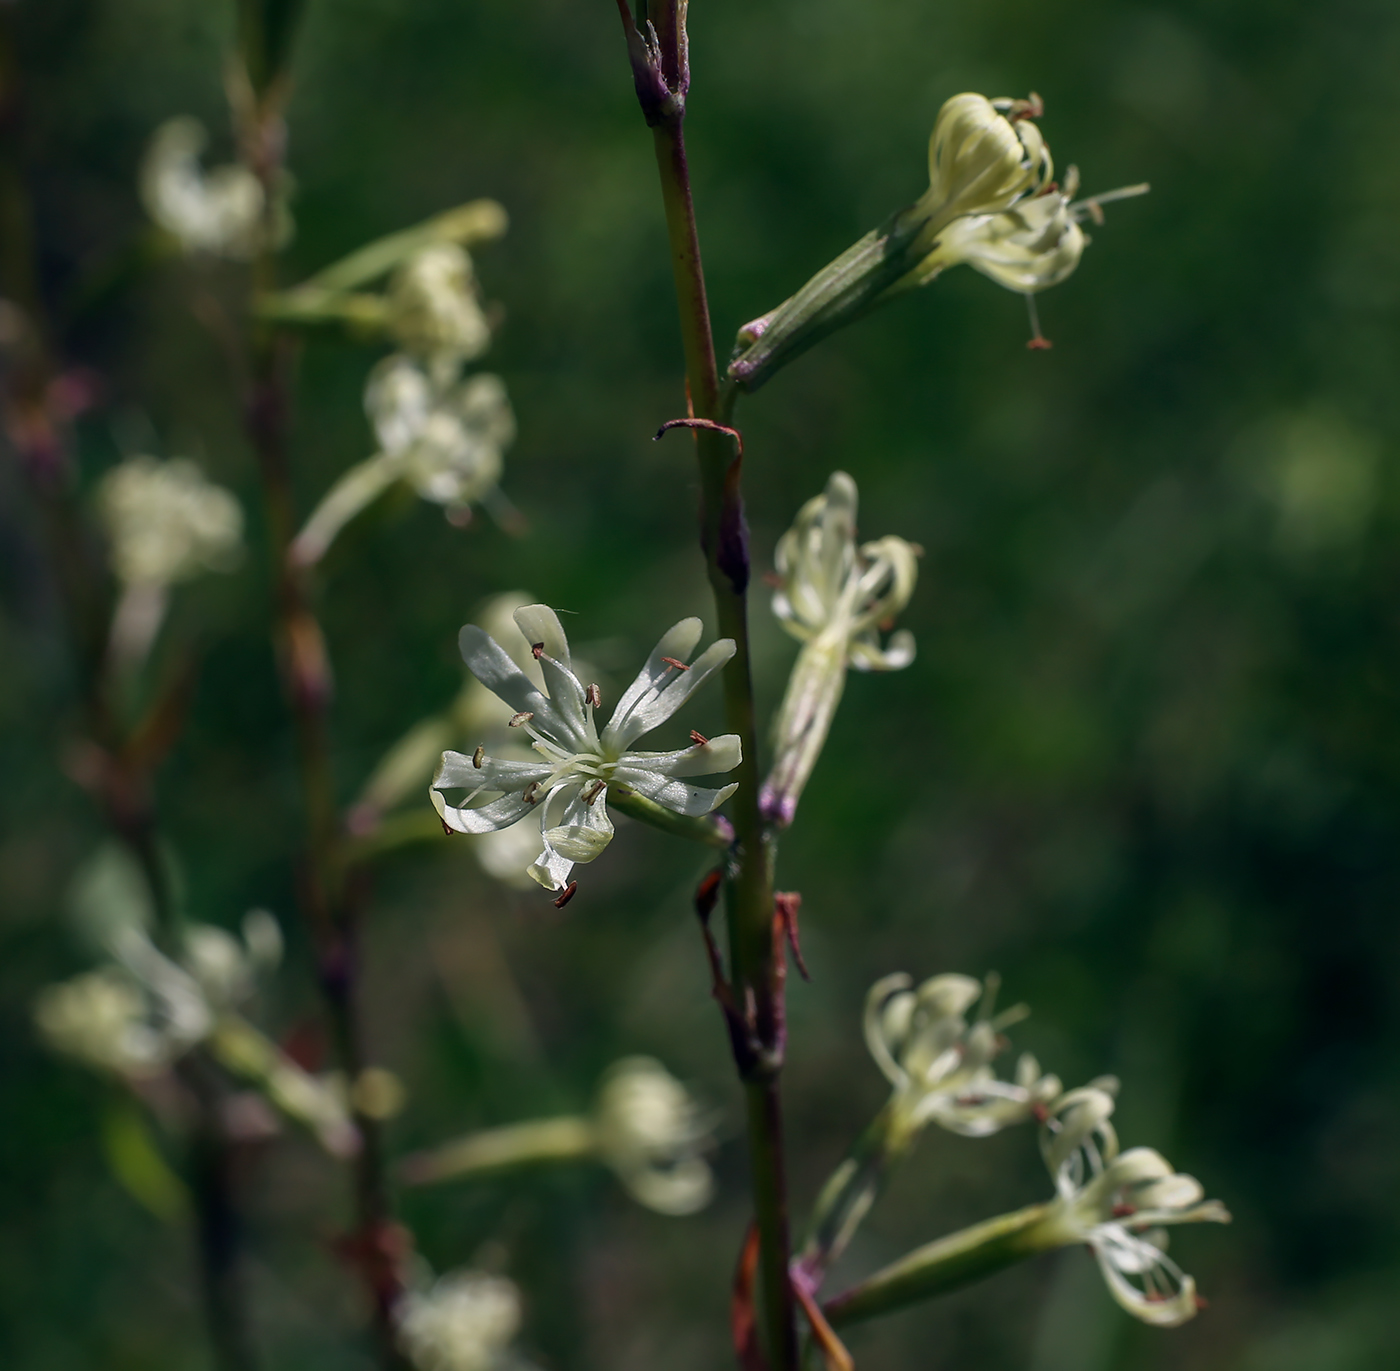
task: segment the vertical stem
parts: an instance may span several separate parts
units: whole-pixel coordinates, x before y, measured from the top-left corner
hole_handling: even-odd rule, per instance
[[[18,142],[23,109],[12,17],[0,9],[0,292],[21,306],[28,328],[1,400],[12,440],[44,521],[55,578],[76,661],[86,725],[101,754],[101,775],[89,778],[109,828],[127,845],[144,874],[154,912],[157,936],[168,945],[174,943],[179,915],[160,854],[157,818],[149,772],[124,756],[122,723],[107,694],[103,663],[109,605],[102,573],[74,498],[71,467],[62,428],[49,409],[48,393],[58,365],[36,269],[31,205]],[[207,1332],[218,1371],[251,1371],[256,1366],[245,1295],[239,1268],[240,1232],[230,1173],[230,1151],[218,1113],[218,1098],[205,1088],[193,1090],[197,1113],[187,1159],[197,1208],[196,1221]]]
[[[328,715],[332,680],[321,627],[314,613],[304,575],[287,555],[297,524],[288,439],[292,357],[288,340],[267,324],[256,326],[251,339],[252,384],[247,407],[247,427],[262,473],[277,600],[275,638],[284,689],[295,725],[298,763],[307,830],[298,900],[317,955],[317,968],[336,1056],[352,1085],[368,1063],[357,1008],[357,906],[346,879],[340,818],[336,799]],[[394,1310],[402,1292],[399,1274],[399,1231],[394,1223],[380,1124],[357,1109],[353,1113],[362,1144],[353,1162],[354,1233],[346,1246],[370,1297],[374,1338],[382,1367],[397,1368],[404,1364],[395,1339]],[[282,131],[275,98],[268,96],[251,144],[259,155],[252,160],[264,187],[267,216],[264,246],[254,265],[254,293],[265,294],[276,288],[276,262],[271,229],[281,174]]]
[[[762,1052],[744,1082],[767,1346],[774,1371],[796,1371],[798,1360],[795,1308],[789,1276],[790,1244],[779,1086],[781,1009],[775,984],[771,856],[760,813],[757,739],[746,600],[748,565],[739,465],[732,440],[717,432],[695,431],[701,486],[701,540],[716,608],[718,634],[733,638],[737,651],[723,671],[727,726],[742,739],[743,763],[733,774],[739,786],[733,801],[734,860],[726,891],[734,995],[741,1006],[752,996]],[[696,417],[726,422],[708,309],[681,118],[678,112],[653,124],[686,364],[688,393]]]

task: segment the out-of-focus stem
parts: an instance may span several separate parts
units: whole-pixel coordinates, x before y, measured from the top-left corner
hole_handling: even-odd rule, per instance
[[[598,1132],[592,1121],[583,1117],[562,1117],[519,1123],[486,1130],[405,1158],[400,1167],[402,1178],[409,1184],[417,1185],[488,1176],[535,1165],[584,1160],[598,1155]]]
[[[746,600],[749,567],[738,454],[733,439],[713,431],[695,431],[701,490],[701,540],[716,608],[718,635],[733,638],[737,651],[723,671],[727,726],[742,739],[743,763],[731,774],[739,786],[732,803],[735,840],[726,891],[733,991],[736,1004],[753,1003],[760,1050],[744,1081],[755,1214],[760,1240],[760,1264],[766,1342],[773,1371],[796,1371],[798,1360],[795,1307],[788,1271],[790,1246],[779,1083],[782,1014],[775,982],[771,858],[758,805],[757,739]],[[676,108],[653,121],[654,145],[663,196],[691,406],[695,417],[727,423],[729,407],[721,395],[683,133],[683,112]],[[664,54],[684,51],[683,20],[662,3],[654,17]]]
[[[306,849],[301,877],[300,905],[314,944],[335,1053],[350,1082],[356,1081],[367,1062],[356,1005],[356,918],[341,854],[341,825],[336,801],[329,732],[330,672],[322,631],[313,611],[304,574],[288,554],[297,528],[289,448],[291,344],[272,325],[255,324],[250,340],[252,388],[247,403],[247,428],[261,469],[277,592],[276,639],[284,689],[294,721],[306,828]],[[371,1299],[375,1340],[382,1366],[396,1369],[404,1364],[395,1342],[394,1308],[402,1292],[395,1251],[396,1238],[379,1121],[357,1110],[353,1118],[362,1142],[353,1160],[355,1232],[348,1245]],[[245,143],[262,153],[252,163],[262,181],[269,219],[254,267],[254,301],[275,290],[277,269],[272,221],[281,175],[282,133],[277,101],[269,100],[256,113],[267,124],[245,132]]]

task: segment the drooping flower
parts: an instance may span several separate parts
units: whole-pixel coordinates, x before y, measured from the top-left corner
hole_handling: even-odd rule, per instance
[[[460,1270],[441,1276],[427,1291],[405,1293],[396,1312],[397,1336],[401,1349],[419,1371],[502,1371],[507,1366],[517,1364],[508,1350],[521,1325],[521,1301],[519,1291],[510,1280],[478,1271]]]
[[[486,755],[484,745],[471,754],[446,751],[429,793],[442,820],[457,832],[482,833],[508,828],[538,811],[543,850],[528,873],[548,890],[563,890],[573,864],[595,860],[614,834],[606,803],[608,787],[625,788],[679,815],[708,815],[733,793],[734,784],[715,790],[694,786],[681,778],[730,771],[741,761],[740,738],[728,734],[670,752],[637,752],[634,742],[669,719],[736,650],[732,639],[717,640],[687,667],[685,660],[700,640],[701,622],[693,618],[681,621],[664,635],[600,732],[593,718],[600,698],[596,686],[585,687],[572,670],[568,641],[554,611],[540,604],[519,609],[513,617],[543,672],[543,692],[492,637],[475,625],[464,626],[458,639],[462,655],[473,675],[515,710],[512,722],[531,738],[538,761],[519,761]],[[467,791],[460,804],[449,804],[442,792]]]
[[[743,389],[753,391],[782,366],[835,329],[908,290],[929,283],[950,266],[965,262],[1008,288],[1030,294],[1062,281],[1075,269],[1087,241],[1078,225],[1085,216],[1101,221],[1101,204],[1146,192],[1145,184],[1071,203],[1078,175],[1071,167],[1064,192],[1053,183],[1053,160],[1035,120],[1043,112],[1039,98],[990,100],[976,93],[962,93],[946,101],[939,113],[929,143],[929,188],[920,198],[843,253],[781,305],[740,329],[728,375]]]
[[[896,631],[882,649],[879,634],[910,600],[917,578],[918,547],[893,535],[861,545],[856,544],[857,486],[849,474],[834,471],[823,493],[806,502],[789,531],[779,540],[775,557],[779,585],[773,597],[773,609],[786,631],[804,644],[794,667],[774,726],[775,761],[759,801],[766,817],[785,826],[792,821],[802,791],[823,747],[842,694],[848,667],[866,671],[889,671],[907,666],[915,656],[914,637],[906,630]]]
[[[1041,1148],[1058,1194],[1042,1229],[1051,1240],[1067,1245],[1083,1243],[1092,1248],[1113,1298],[1129,1313],[1146,1323],[1162,1327],[1174,1327],[1194,1317],[1198,1306],[1195,1281],[1166,1255],[1166,1225],[1199,1222],[1230,1222],[1229,1211],[1218,1201],[1205,1199],[1203,1187],[1194,1177],[1177,1173],[1155,1149],[1140,1147],[1121,1153],[1110,1119],[1115,1104],[1111,1091],[1093,1086],[1066,1093],[1052,1106],[1041,1129]]]
[[[628,1057],[613,1064],[602,1083],[594,1114],[599,1153],[635,1198],[644,1205],[666,1215],[692,1214],[705,1206],[714,1192],[713,1174],[700,1152],[710,1141],[712,1131],[689,1092],[657,1061],[648,1057]]]
[[[256,175],[244,165],[232,164],[205,171],[198,160],[207,142],[207,133],[198,120],[182,115],[164,122],[154,133],[142,166],[140,182],[142,202],[154,222],[176,239],[184,252],[208,254],[238,260],[250,259],[261,249],[264,233],[264,191]],[[291,235],[291,222],[284,206],[278,205],[274,235],[279,245]]]
[[[501,379],[493,374],[479,372],[460,381],[435,376],[408,355],[394,354],[378,363],[369,375],[364,402],[381,450],[376,455],[346,471],[319,503],[293,544],[292,557],[303,566],[319,561],[342,528],[393,484],[404,480],[425,500],[444,506],[450,518],[460,516],[493,492],[501,476],[504,451],[515,437],[515,420]]]
[[[876,983],[866,999],[865,1038],[872,1056],[894,1088],[891,1099],[892,1127],[896,1135],[911,1135],[931,1122],[956,1133],[979,1138],[1029,1119],[1061,1093],[1061,1083],[1055,1075],[1042,1075],[1034,1055],[1021,1054],[1012,1082],[997,1078],[992,1063],[1006,1047],[1001,1030],[1026,1015],[1024,1006],[993,1016],[996,981],[984,985],[972,977],[954,974],[936,976],[915,987],[910,976],[899,972]],[[984,1011],[970,1025],[965,1014],[981,997]]]

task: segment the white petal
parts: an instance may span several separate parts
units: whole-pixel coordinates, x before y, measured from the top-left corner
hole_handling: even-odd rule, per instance
[[[567,701],[553,702],[536,687],[493,639],[476,625],[464,625],[459,634],[459,646],[463,660],[476,678],[517,712],[533,714],[535,727],[567,750],[582,751],[587,743],[585,723],[581,710],[571,710]]]
[[[660,664],[662,673],[670,672],[675,678],[658,690],[655,683],[641,692],[619,723],[620,705],[604,733],[604,747],[621,750],[642,735],[669,719],[710,676],[732,658],[736,649],[733,639],[720,639],[713,643],[684,672]],[[654,682],[664,681],[664,675],[658,673]]]
[[[1105,1225],[1090,1235],[1090,1242],[1113,1298],[1128,1312],[1145,1323],[1160,1327],[1175,1327],[1191,1319],[1197,1312],[1194,1280],[1151,1244],[1126,1233],[1117,1225]],[[1142,1278],[1142,1288],[1127,1278],[1130,1274]]]
[[[544,653],[566,668],[571,669],[571,657],[566,635],[555,611],[544,604],[532,604],[517,609],[514,613],[514,620],[527,641],[532,644],[542,643]]]
[[[573,797],[566,806],[559,825],[544,829],[545,846],[575,863],[590,863],[604,850],[613,837],[614,829],[607,811],[605,791],[598,791],[591,805],[583,798],[593,790],[590,786],[577,786]],[[551,800],[559,793],[558,789],[550,795]]]
[[[717,789],[699,787],[644,768],[619,764],[613,774],[613,781],[629,786],[647,798],[673,812],[693,817],[709,814],[731,796],[737,788],[737,783]]]
[[[441,819],[457,833],[486,833],[508,827],[523,818],[535,807],[518,795],[507,795],[480,808],[450,807],[437,790],[429,790],[430,798]]]
[[[702,744],[670,752],[629,752],[622,758],[622,765],[640,767],[664,776],[712,775],[730,771],[742,762],[742,747],[739,735],[720,735]]]
[[[446,750],[431,784],[434,790],[462,789],[513,792],[521,791],[533,782],[544,780],[552,770],[551,764],[543,761],[522,761],[483,756],[481,767],[475,766],[472,755]]]
[[[702,625],[700,619],[691,617],[680,621],[669,630],[656,645],[639,674],[617,702],[604,737],[611,739],[620,733],[638,703],[656,692],[658,685],[664,683],[675,670],[662,661],[663,656],[685,661],[701,637]]]

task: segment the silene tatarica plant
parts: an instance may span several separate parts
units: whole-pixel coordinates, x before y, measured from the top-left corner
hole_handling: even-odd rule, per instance
[[[964,265],[1030,300],[1074,274],[1105,203],[1145,192],[1144,185],[1081,198],[1074,166],[1057,179],[1038,100],[954,93],[938,112],[929,142],[928,189],[743,328],[722,360],[711,331],[683,132],[690,77],[684,0],[618,7],[635,89],[655,146],[687,371],[674,396],[698,463],[700,552],[714,597],[712,632],[692,616],[667,628],[633,680],[610,701],[547,601],[503,586],[534,579],[524,545],[500,584],[467,591],[461,694],[405,730],[340,810],[330,760],[334,673],[318,609],[337,562],[363,546],[369,508],[395,488],[439,508],[460,529],[482,509],[508,534],[524,535],[506,459],[517,429],[505,382],[482,365],[502,314],[485,295],[476,257],[507,232],[503,208],[478,199],[366,244],[294,285],[282,281],[280,253],[295,232],[285,121],[301,6],[291,0],[241,0],[228,84],[236,159],[207,168],[204,127],[178,113],[155,129],[136,177],[151,224],[148,266],[173,258],[196,287],[206,272],[242,273],[247,325],[234,373],[261,488],[275,584],[271,633],[296,734],[306,828],[297,841],[298,939],[314,960],[333,1059],[312,1070],[275,1036],[268,992],[283,960],[280,922],[254,910],[236,937],[186,909],[185,882],[155,803],[151,771],[179,732],[185,689],[155,670],[187,584],[243,566],[243,505],[190,460],[132,453],[96,483],[92,504],[101,535],[54,551],[93,584],[73,601],[86,638],[92,740],[71,768],[103,808],[113,836],[77,873],[72,908],[93,965],[38,995],[35,1022],[51,1048],[116,1083],[126,1182],[149,1208],[210,1234],[232,1203],[223,1181],[233,1098],[247,1129],[300,1129],[349,1174],[354,1216],[335,1246],[360,1281],[380,1365],[431,1371],[499,1371],[530,1366],[530,1302],[502,1268],[430,1270],[395,1211],[393,1185],[472,1184],[547,1166],[603,1169],[639,1204],[672,1217],[702,1209],[717,1189],[709,1155],[725,1132],[723,1117],[650,1056],[621,1055],[574,1111],[483,1126],[392,1161],[381,1126],[414,1103],[394,1075],[374,1065],[357,1011],[355,937],[368,905],[366,871],[386,852],[433,843],[467,844],[491,878],[566,906],[589,863],[626,860],[611,846],[616,815],[699,846],[709,870],[695,893],[704,959],[744,1099],[753,1225],[736,1239],[732,1334],[744,1368],[851,1367],[839,1330],[1063,1246],[1088,1247],[1118,1305],[1148,1325],[1175,1326],[1197,1313],[1196,1283],[1166,1251],[1169,1227],[1230,1217],[1150,1147],[1121,1150],[1111,1120],[1119,1084],[1107,1076],[1071,1090],[1027,1053],[1002,1066],[1021,1007],[998,1011],[996,977],[887,975],[869,991],[864,1037],[889,1096],[816,1195],[793,1242],[779,1087],[786,1046],[785,963],[798,950],[798,892],[774,892],[780,844],[808,787],[828,784],[820,760],[852,670],[877,676],[911,667],[916,641],[900,621],[916,593],[923,549],[893,531],[871,539],[858,528],[859,453],[764,522],[792,523],[771,550],[771,611],[798,648],[769,726],[756,713],[749,631],[750,547],[741,476],[765,454],[744,451],[736,403],[834,331]],[[941,1237],[834,1293],[825,1288],[857,1229],[929,1128],[979,1140],[1010,1129],[1039,1134],[1050,1198]],[[330,334],[381,351],[364,365],[362,449],[302,509],[298,446],[288,425],[294,343]],[[255,1364],[238,1245],[223,1241],[203,1254],[206,1308],[221,1367],[243,1371]],[[35,410],[17,442],[42,499],[67,455],[58,418]],[[58,367],[45,320],[10,320],[29,379]],[[691,714],[723,704],[726,731],[705,737]],[[103,546],[108,566],[90,568],[80,551]],[[722,899],[727,949],[711,927]],[[587,918],[587,895],[565,917]]]

